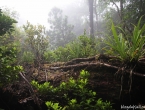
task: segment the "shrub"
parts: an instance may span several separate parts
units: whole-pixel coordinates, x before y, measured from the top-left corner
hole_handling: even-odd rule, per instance
[[[1,86],[8,83],[13,81],[17,79],[18,77],[18,72],[23,70],[24,69],[20,66],[18,65],[12,65],[15,63],[16,59],[17,49],[14,47],[10,48],[5,46],[1,46],[0,49],[0,86]]]
[[[67,44],[63,47],[59,47],[55,50],[46,52],[45,53],[44,55],[46,60],[51,62],[62,61],[68,61],[75,58],[80,58],[89,57],[94,55],[98,52],[97,49],[97,43],[93,45],[93,48],[92,45],[95,41],[93,41],[88,37],[84,34],[85,35],[80,36],[75,40]]]
[[[37,89],[39,94],[43,95],[47,95],[47,97],[49,101],[45,101],[47,102],[45,103],[48,108],[48,110],[89,110],[87,109],[96,110],[112,110],[112,108],[111,103],[106,101],[107,102],[102,101],[102,99],[101,98],[97,100],[96,97],[96,92],[93,91],[88,88],[87,88],[89,73],[86,71],[82,70],[78,79],[76,80],[72,78],[70,78],[68,82],[63,82],[57,87],[50,86],[48,82],[47,82],[43,84],[39,84],[35,81],[31,81],[33,82],[31,84]]]
[[[0,11],[0,40],[1,38],[0,43],[0,86],[4,86],[3,85],[11,82],[12,84],[12,81],[16,80],[18,76],[18,72],[21,71],[22,71],[23,68],[21,66],[17,65],[15,65],[16,61],[16,57],[18,50],[16,43],[17,45],[17,43],[13,41],[13,37],[10,34],[14,29],[12,25],[14,23],[18,23],[15,20],[8,16],[4,15],[1,11],[1,8]]]
[[[25,51],[22,56],[21,61],[22,59],[21,63],[22,62],[32,63],[34,60],[34,55],[30,52]]]

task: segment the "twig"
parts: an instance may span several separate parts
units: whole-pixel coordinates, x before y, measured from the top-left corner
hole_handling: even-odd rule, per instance
[[[48,73],[46,72],[46,68],[45,70],[45,74],[46,82],[48,82]]]
[[[41,108],[37,97],[35,93],[33,88],[32,87],[30,83],[25,77],[22,73],[23,72],[19,72],[20,76],[25,80],[30,87],[31,93],[31,94],[33,97],[34,103],[35,101],[38,106],[40,110],[41,110]]]

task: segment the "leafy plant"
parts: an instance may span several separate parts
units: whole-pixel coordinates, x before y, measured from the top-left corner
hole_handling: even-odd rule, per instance
[[[130,40],[126,40],[123,36],[123,35],[121,32],[118,36],[116,29],[116,28],[112,22],[112,28],[111,26],[113,37],[114,38],[110,37],[109,38],[106,42],[106,43],[109,47],[110,48],[109,51],[107,47],[106,51],[118,57],[121,61],[126,62],[137,62],[139,58],[143,55],[144,55],[144,51],[145,52],[143,48],[144,46],[145,40],[145,36],[143,36],[143,34],[145,31],[145,24],[141,27],[140,28],[140,23],[142,18],[142,16],[138,22],[137,26],[134,25],[133,35],[130,38]],[[121,29],[120,27],[119,29]]]
[[[110,108],[111,103],[106,101],[107,102],[103,102],[101,98],[99,99],[98,99],[96,104],[98,109],[99,110],[109,110],[110,109],[111,110],[111,106]]]
[[[113,39],[112,37],[109,37],[108,41],[105,43],[111,48],[112,52],[111,50],[112,54],[113,54],[117,55],[120,59],[121,61],[125,60],[123,61],[128,60],[128,53],[127,55],[128,47],[128,42],[123,38],[123,34],[122,33],[118,35],[117,34],[116,28],[115,27],[113,23],[112,22],[112,27],[111,27],[113,35]],[[107,52],[111,53],[110,52],[110,51],[107,50]]]
[[[1,38],[0,45],[0,86],[4,86],[3,85],[11,82],[11,83],[17,79],[18,77],[18,73],[23,70],[22,66],[18,65],[16,65],[16,57],[18,56],[16,56],[18,52],[17,43],[13,41],[13,39],[10,34],[13,30],[13,28],[12,24],[15,23],[16,23],[16,21],[10,17],[3,14],[2,13],[0,9],[0,37]]]
[[[37,84],[39,83],[33,80],[31,83],[36,89],[37,87],[37,91],[41,94],[45,94],[45,95],[49,94],[50,95],[56,92],[57,90],[57,88],[54,88],[54,87],[50,85],[50,82],[46,82],[43,84]]]
[[[110,38],[106,43],[111,50],[111,51],[106,49],[107,52],[111,52],[112,54],[116,56],[122,61],[121,78],[121,84],[120,95],[120,99],[122,96],[122,92],[124,88],[123,86],[124,86],[125,76],[124,71],[127,68],[131,69],[130,70],[130,75],[128,79],[129,85],[129,93],[131,93],[132,85],[133,78],[132,77],[134,67],[135,69],[136,64],[140,58],[141,57],[144,55],[145,51],[144,46],[145,42],[145,38],[144,34],[145,30],[145,24],[141,27],[140,28],[142,16],[139,20],[136,27],[134,24],[134,29],[131,37],[130,38],[130,40],[124,38],[122,33],[121,33],[118,35],[115,27],[113,23],[112,22],[112,27],[113,39]],[[115,75],[119,73],[120,71],[119,69]],[[128,37],[129,39],[129,36],[127,36]]]
[[[23,63],[24,62],[31,63],[34,61],[34,55],[30,52],[24,51],[24,52],[21,59]]]
[[[15,47],[11,48],[9,48],[5,46],[0,46],[0,85],[3,86],[1,85],[6,84],[15,80],[18,78],[18,72],[23,70],[22,66],[17,65],[13,66],[12,66],[15,62],[16,61],[16,57],[17,51]]]
[[[28,22],[26,23],[28,24],[23,26],[23,27],[26,34],[27,39],[25,41],[26,45],[28,46],[26,50],[28,50],[32,52],[36,61],[39,62],[43,60],[44,60],[44,52],[47,50],[48,46],[48,36],[46,36],[45,31],[45,27],[41,25],[33,25]]]
[[[145,31],[145,24],[141,27],[140,28],[141,22],[141,20],[143,16],[139,19],[137,26],[134,25],[133,36],[131,38],[130,46],[128,47],[130,47],[129,51],[130,55],[130,59],[131,61],[135,60],[133,61],[138,61],[139,58],[143,55],[144,55],[145,51],[143,47],[144,47],[145,41],[145,36],[143,35]]]
[[[13,26],[12,25],[13,23],[17,23],[17,21],[8,16],[7,17],[4,13],[3,15],[1,8],[0,11],[0,35],[3,35],[7,33],[8,32],[9,33],[13,31]]]
[[[93,91],[88,89],[87,87],[89,75],[90,74],[86,71],[82,70],[80,73],[80,77],[76,80],[72,78],[69,79],[68,82],[62,82],[58,87],[54,87],[49,85],[49,82],[43,83],[45,84],[39,84],[35,81],[34,81],[31,83],[38,91],[41,95],[45,95],[48,96],[46,103],[45,103],[49,110],[85,110],[91,109],[92,110],[112,110],[112,107],[110,102],[104,102],[100,99],[96,99],[96,92]]]
[[[56,50],[50,51],[45,52],[45,59],[51,62],[62,61],[68,61],[75,58],[80,58],[89,57],[94,55],[98,52],[97,49],[97,43],[93,45],[95,46],[92,49],[92,43],[96,41],[93,41],[88,37],[84,34],[85,35],[80,36],[75,40],[67,44],[63,47],[58,47]]]
[[[53,94],[51,93],[55,92],[55,88],[52,87],[54,86],[51,86],[49,82],[45,82],[44,84],[37,84],[39,83],[33,80],[31,83],[36,89],[37,87],[37,91],[41,94],[45,94],[43,95],[49,94]]]
[[[54,103],[50,101],[48,101],[44,104],[46,104],[49,110],[65,110],[65,108],[62,109],[62,107],[58,105],[60,104],[58,103]]]

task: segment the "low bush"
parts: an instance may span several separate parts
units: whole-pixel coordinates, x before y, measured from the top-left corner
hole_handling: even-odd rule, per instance
[[[96,92],[95,92],[91,90],[87,87],[88,83],[89,72],[82,70],[78,79],[76,80],[72,78],[70,78],[68,82],[63,82],[57,87],[55,87],[51,86],[49,82],[45,82],[44,84],[39,84],[35,81],[32,81],[31,83],[37,90],[39,94],[47,96],[46,103],[45,103],[48,108],[48,110],[89,110],[87,109],[94,110],[112,110],[112,108],[111,103],[106,101],[107,102],[102,101],[102,99],[96,99]]]
[[[98,53],[97,48],[98,45],[94,43],[96,41],[93,41],[88,37],[84,34],[85,35],[80,36],[75,40],[74,41],[69,43],[64,46],[66,47],[59,47],[55,50],[50,51],[50,50],[44,53],[45,59],[50,62],[63,61],[68,61],[75,58],[83,58],[92,56]]]
[[[17,49],[14,47],[0,46],[0,86],[4,85],[5,84],[9,83],[16,80],[18,78],[18,74],[20,70],[21,71],[23,70],[22,66],[16,65],[14,65],[15,61],[16,61]]]
[[[21,58],[21,62],[24,63],[24,62],[31,63],[34,61],[34,56],[32,52],[25,51],[22,56]]]

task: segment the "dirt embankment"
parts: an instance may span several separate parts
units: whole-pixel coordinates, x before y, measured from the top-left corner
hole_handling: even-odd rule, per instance
[[[95,91],[97,92],[97,97],[106,100],[110,101],[115,104],[112,106],[117,110],[121,109],[121,104],[127,105],[136,104],[134,105],[141,104],[145,104],[145,69],[145,59],[143,58],[138,62],[136,63],[134,67],[127,65],[122,64],[116,57],[109,56],[103,55],[99,55],[89,58],[80,58],[74,59],[68,62],[59,62],[51,64],[44,63],[36,67],[32,65],[26,64],[24,65],[25,71],[24,73],[20,73],[20,77],[19,81],[15,82],[14,84],[10,84],[0,89],[0,108],[2,108],[5,110],[47,110],[47,108],[44,103],[44,99],[39,97],[35,92],[30,84],[31,81],[35,79],[36,80],[40,83],[43,83],[47,81],[51,82],[51,84],[55,86],[59,85],[61,81],[66,81],[71,77],[77,78],[81,70],[85,70],[89,72],[91,76],[89,80],[89,87]]]

